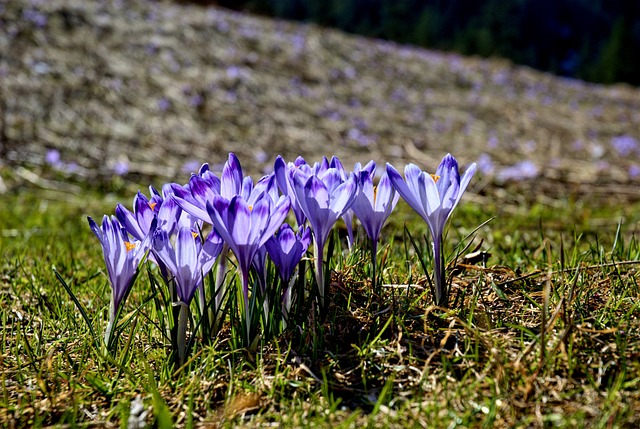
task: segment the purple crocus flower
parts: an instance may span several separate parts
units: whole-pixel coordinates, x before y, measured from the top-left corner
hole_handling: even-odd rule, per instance
[[[150,232],[152,223],[154,218],[158,218],[157,222],[157,227],[164,229],[170,234],[172,233],[178,223],[181,214],[181,210],[172,198],[165,198],[154,188],[150,186],[151,196],[150,200],[142,192],[138,191],[133,201],[133,212],[130,211],[121,204],[116,205],[116,216],[126,230],[138,240],[144,240]]]
[[[215,230],[210,233],[205,241],[201,243],[199,235],[188,227],[179,227],[173,246],[168,232],[160,228],[156,229],[153,235],[153,252],[167,267],[175,278],[176,282],[177,297],[179,301],[189,304],[194,296],[196,290],[202,282],[204,276],[210,271],[216,260],[222,247],[222,240]]]
[[[126,298],[135,279],[138,267],[147,251],[150,243],[148,239],[144,241],[132,240],[116,218],[105,215],[100,228],[92,218],[88,217],[89,226],[101,243],[105,262],[112,292],[110,301],[109,320],[104,339],[108,348],[111,341],[112,332],[118,313],[123,302]]]
[[[448,153],[440,163],[435,175],[431,175],[421,170],[415,164],[408,164],[404,169],[405,177],[404,181],[398,172],[391,164],[387,163],[387,172],[392,183],[398,192],[403,198],[428,224],[433,241],[435,289],[435,305],[447,306],[448,294],[444,270],[444,260],[442,252],[442,240],[446,222],[458,203],[476,169],[476,163],[472,164],[461,178],[458,171],[458,164],[455,158]]]
[[[286,317],[290,309],[292,301],[292,288],[290,283],[292,280],[294,272],[298,264],[306,252],[311,241],[311,231],[309,227],[302,228],[296,235],[290,226],[285,223],[280,228],[278,232],[265,243],[265,247],[271,259],[277,267],[282,283],[283,289],[282,307],[286,326]]]
[[[283,158],[278,154],[274,163],[274,173],[278,187],[283,195],[289,196],[292,209],[296,218],[296,221],[299,227],[303,225],[306,219],[303,212],[298,203],[293,188],[293,176],[295,172],[302,165],[308,166],[302,157],[298,157],[295,163],[290,162],[286,165]]]
[[[283,284],[287,285],[291,278],[295,269],[307,250],[311,240],[311,231],[309,227],[303,228],[296,235],[291,226],[285,223],[280,228],[278,232],[265,243],[266,250],[277,268]]]
[[[260,289],[263,294],[266,290],[267,284],[267,251],[265,246],[260,246],[257,250],[251,264],[257,275]]]
[[[171,184],[172,197],[180,207],[184,211],[201,220],[211,224],[212,222],[206,210],[206,203],[213,200],[214,197],[220,195],[220,188],[219,181],[207,180],[201,176],[197,175],[192,175],[187,185],[183,186],[176,184]]]
[[[347,231],[347,239],[348,249],[351,250],[353,245],[353,219],[354,215],[353,210],[349,209],[344,212],[345,213],[341,216],[345,224]],[[343,165],[337,156],[333,156],[329,164],[329,168],[335,168],[339,173],[341,181],[343,182],[347,180],[347,173]],[[359,168],[357,164],[355,168]]]
[[[261,193],[266,192],[271,195],[278,190],[275,185],[275,178],[271,179],[270,176],[265,176],[254,186],[251,176],[244,177],[239,159],[232,152],[224,166],[220,180],[204,164],[198,175],[192,175],[187,186],[172,185],[173,197],[181,208],[196,217],[208,223],[213,224],[211,217],[206,208],[208,203],[212,204],[214,198],[219,196],[229,201],[236,196],[242,196],[245,201],[249,203],[259,197]]]
[[[345,212],[342,218],[346,225],[348,238],[348,247],[351,251],[354,242],[353,229],[353,220],[354,214],[353,207]],[[358,176],[361,171],[365,171],[369,173],[372,178],[374,177],[376,168],[376,163],[372,160],[363,167],[360,162],[355,163],[353,172],[356,176],[356,182],[360,189],[360,184],[358,180]],[[347,173],[337,157],[333,157],[329,166],[337,168],[343,181],[347,180]]]
[[[351,208],[362,225],[371,241],[371,252],[373,275],[372,281],[375,289],[377,282],[376,276],[377,254],[377,245],[382,227],[395,207],[399,199],[399,195],[396,191],[391,182],[386,171],[383,174],[378,185],[374,187],[373,180],[374,173],[367,170],[363,170],[358,173],[358,183],[360,191]]]
[[[155,188],[150,187],[151,195],[150,199],[139,191],[134,198],[133,203],[133,212],[130,211],[121,204],[117,205],[115,210],[116,216],[126,231],[138,240],[145,240],[150,233],[153,233],[156,227],[165,230],[171,236],[177,227],[187,225],[193,228],[197,228],[196,221],[187,213],[182,211],[174,200],[168,196],[171,191],[170,187],[166,186],[163,189],[164,198]],[[169,273],[164,263],[156,258],[153,253],[149,255],[149,260],[157,265],[163,278],[168,281],[169,279]]]
[[[162,262],[173,275],[175,279],[177,300],[174,305],[180,305],[180,312],[178,316],[178,327],[177,334],[178,356],[179,363],[183,364],[186,350],[186,329],[190,311],[189,306],[196,291],[201,285],[204,277],[212,268],[222,248],[222,240],[214,229],[202,244],[199,235],[187,227],[179,227],[173,246],[170,239],[170,234],[165,230],[158,228],[153,235],[153,252]]]
[[[215,196],[212,203],[207,202],[207,210],[215,228],[228,246],[235,254],[240,272],[244,298],[244,307],[247,324],[247,343],[250,339],[250,325],[248,279],[251,264],[258,250],[275,232],[283,222],[290,208],[290,199],[286,196],[281,196],[275,204],[268,193],[260,192],[259,196],[250,204],[239,194],[229,200],[221,196]]]
[[[356,196],[358,188],[353,173],[344,183],[341,179],[339,171],[335,168],[329,168],[325,170],[317,170],[322,173],[318,176],[314,174],[308,177],[302,173],[295,173],[294,178],[294,191],[299,205],[310,223],[314,239],[314,246],[316,275],[322,307],[324,307],[324,291],[323,256],[324,246],[334,224],[352,205]]]
[[[396,191],[392,184],[387,172],[385,171],[377,186],[373,184],[373,175],[364,169],[358,176],[360,191],[351,208],[362,224],[365,231],[371,240],[378,241],[382,227],[398,202],[400,196]]]

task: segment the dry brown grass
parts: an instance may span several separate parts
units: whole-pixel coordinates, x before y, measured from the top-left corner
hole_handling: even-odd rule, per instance
[[[311,160],[338,154],[345,163],[373,160],[400,165],[411,161],[433,170],[446,151],[468,164],[486,152],[496,166],[492,174],[523,160],[531,160],[538,170],[532,192],[562,199],[568,194],[612,193],[627,199],[637,199],[636,185],[628,170],[640,163],[640,149],[624,157],[611,146],[611,138],[624,135],[640,140],[640,90],[627,86],[604,87],[555,77],[501,61],[470,58],[347,35],[333,30],[245,15],[213,7],[135,0],[125,3],[52,0],[33,7],[26,1],[8,0],[0,12],[3,30],[0,34],[0,139],[3,166],[25,165],[37,175],[42,175],[48,148],[60,150],[63,172],[71,163],[75,176],[98,184],[111,179],[118,167],[126,166],[129,179],[141,184],[166,180],[186,182],[189,173],[206,161],[218,168],[231,150],[239,155],[246,170],[254,175],[270,169],[277,153],[290,160],[301,154]],[[47,19],[41,28],[25,13],[35,10]],[[6,179],[8,188],[29,180],[23,173]],[[495,183],[491,176],[474,190]]]

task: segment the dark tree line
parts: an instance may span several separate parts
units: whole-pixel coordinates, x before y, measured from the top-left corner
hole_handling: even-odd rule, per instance
[[[640,0],[315,0],[217,0],[219,5],[282,18],[317,23],[321,25],[339,28],[348,32],[443,50],[455,51],[468,55],[495,56],[507,58],[514,62],[562,75],[603,83],[626,82],[640,86]]]

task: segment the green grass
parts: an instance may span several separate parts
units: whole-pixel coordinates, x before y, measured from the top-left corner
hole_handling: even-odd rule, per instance
[[[188,364],[178,370],[169,363],[170,346],[152,321],[158,320],[151,302],[134,312],[151,294],[149,279],[142,274],[126,304],[125,313],[133,315],[112,357],[97,349],[85,321],[53,273],[54,266],[86,309],[99,337],[106,325],[109,289],[99,244],[88,228],[86,214],[98,219],[120,202],[129,206],[132,192],[123,197],[26,190],[4,196],[0,216],[0,318],[2,322],[0,421],[8,427],[83,426],[127,427],[132,401],[139,396],[148,412],[147,421],[161,427],[225,426],[344,427],[369,426],[481,427],[506,426],[634,427],[640,423],[640,289],[637,270],[640,247],[636,236],[640,207],[632,205],[608,206],[577,201],[552,204],[535,201],[519,206],[466,196],[453,217],[444,249],[451,254],[460,240],[489,218],[495,218],[476,232],[466,255],[477,248],[492,254],[485,262],[460,255],[457,266],[450,264],[447,275],[453,275],[450,312],[432,307],[427,283],[415,250],[405,242],[404,225],[420,241],[427,228],[403,203],[385,230],[381,254],[383,287],[380,297],[371,294],[367,251],[359,248],[334,260],[328,317],[317,329],[290,330],[270,341],[262,341],[255,353],[232,345],[228,320],[212,345],[197,344]]]

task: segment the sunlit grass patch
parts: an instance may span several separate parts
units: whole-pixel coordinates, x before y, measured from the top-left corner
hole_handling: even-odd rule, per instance
[[[215,424],[256,426],[276,423],[283,426],[321,425],[426,426],[532,425],[559,424],[572,426],[635,425],[639,411],[640,345],[637,272],[638,246],[633,207],[622,207],[606,225],[583,222],[557,227],[584,216],[579,207],[538,207],[533,215],[524,210],[505,213],[493,204],[461,206],[448,232],[447,259],[452,291],[450,310],[434,308],[416,250],[405,246],[403,228],[406,222],[419,238],[426,232],[404,204],[384,230],[379,256],[382,280],[379,295],[372,294],[368,253],[360,230],[354,253],[333,252],[328,316],[315,332],[301,328],[261,342],[256,353],[232,346],[229,320],[210,345],[201,344],[184,367],[176,368],[166,359],[171,350],[157,325],[156,307],[148,303],[136,311],[154,291],[146,280],[133,290],[123,314],[136,314],[120,335],[118,352],[112,357],[100,353],[77,310],[53,275],[52,266],[64,277],[99,329],[106,327],[109,289],[100,252],[83,219],[87,212],[109,212],[114,202],[94,195],[60,201],[36,195],[7,195],[0,219],[3,226],[0,253],[3,386],[1,420],[26,427],[63,423],[118,425],[131,417],[132,403],[139,394],[149,423],[163,415],[177,425]],[[455,260],[455,245],[478,225],[495,216],[494,220],[476,232],[471,246]],[[606,209],[594,206],[587,210],[606,219]],[[479,247],[487,255],[464,258]]]

